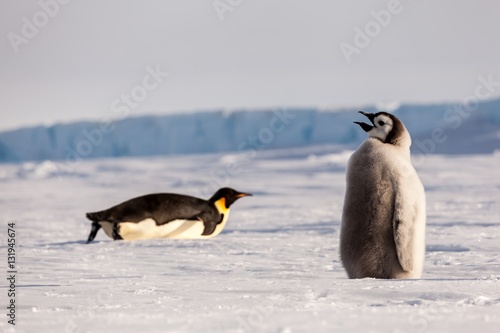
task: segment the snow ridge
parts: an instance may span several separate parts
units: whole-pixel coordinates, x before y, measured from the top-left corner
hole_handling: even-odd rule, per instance
[[[325,111],[315,108],[293,109],[245,110],[231,112],[217,111],[158,116],[132,117],[111,122],[82,122],[25,128],[0,133],[0,162],[13,162],[54,160],[79,161],[86,158],[130,156],[149,156],[236,151],[243,152],[255,150],[300,147],[325,144],[337,144],[354,147],[366,137],[365,133],[351,123],[363,117],[355,113],[359,109],[346,109]],[[479,102],[473,110],[462,104],[401,105],[393,111],[405,124],[413,137],[413,151],[419,153],[491,153],[500,147],[500,99]],[[383,111],[373,106],[362,109],[367,112]]]

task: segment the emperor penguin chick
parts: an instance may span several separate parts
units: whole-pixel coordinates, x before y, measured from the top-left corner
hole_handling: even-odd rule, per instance
[[[410,160],[410,152],[411,138],[403,123],[395,116],[386,112],[366,113],[359,111],[370,120],[371,125],[363,122],[356,122],[369,136],[350,157],[347,167],[347,183],[342,218],[340,241],[340,258],[349,278],[378,278],[393,279],[420,278],[422,274],[425,252],[425,238],[426,208],[424,188]]]

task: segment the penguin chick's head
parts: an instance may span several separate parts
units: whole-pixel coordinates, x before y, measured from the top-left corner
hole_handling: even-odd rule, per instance
[[[224,199],[224,203],[226,208],[229,208],[234,202],[240,198],[247,196],[251,196],[253,195],[249,193],[239,192],[233,189],[229,188],[220,188],[209,200],[209,201],[214,203],[222,199]]]
[[[353,122],[361,126],[364,131],[368,133],[369,137],[374,138],[386,143],[398,146],[405,146],[409,147],[411,144],[411,138],[403,123],[395,116],[386,112],[371,113],[359,112],[368,118],[372,124],[372,125],[362,122]]]

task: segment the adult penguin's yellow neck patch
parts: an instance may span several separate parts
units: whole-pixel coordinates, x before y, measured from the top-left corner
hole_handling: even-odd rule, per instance
[[[226,214],[229,210],[226,206],[226,199],[223,197],[214,202],[215,208],[216,207],[220,214]]]

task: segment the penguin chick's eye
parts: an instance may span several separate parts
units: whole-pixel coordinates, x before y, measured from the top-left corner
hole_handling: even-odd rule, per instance
[[[380,126],[384,126],[385,124],[385,122],[383,121],[379,121],[378,124]]]

